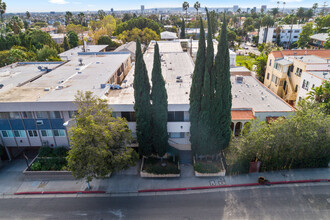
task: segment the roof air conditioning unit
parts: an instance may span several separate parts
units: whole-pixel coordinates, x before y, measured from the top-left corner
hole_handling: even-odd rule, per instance
[[[243,76],[236,76],[236,82],[239,83],[243,83],[243,78],[244,80]]]

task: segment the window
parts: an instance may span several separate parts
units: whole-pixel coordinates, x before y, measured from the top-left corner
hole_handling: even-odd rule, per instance
[[[0,112],[0,119],[8,119],[9,117],[8,113],[6,112]]]
[[[69,118],[74,118],[77,113],[77,111],[71,111],[67,112],[69,113]]]
[[[296,93],[298,90],[298,85],[296,85],[295,90]]]
[[[307,81],[305,86],[305,90],[308,90],[309,88],[309,81]]]
[[[47,112],[36,112],[36,117],[39,118],[48,118],[48,116]]]
[[[183,132],[169,132],[168,135],[169,133],[169,138],[184,138],[185,137],[185,133]]]
[[[267,73],[267,80],[269,80],[270,75],[271,74]]]
[[[41,135],[44,137],[52,137],[53,136],[52,131],[53,130],[41,130]]]
[[[270,58],[269,66],[272,66],[272,60]]]
[[[9,114],[9,118],[12,119],[20,119],[21,118],[19,112],[10,112]]]
[[[300,31],[299,30],[295,30],[294,33],[299,33]]]
[[[294,36],[293,38],[297,39],[298,37],[299,36]]]
[[[37,131],[35,130],[28,130],[29,137],[37,137],[38,135]]]
[[[24,130],[14,130],[13,133],[14,131],[14,136],[17,137],[26,137],[26,134]]]
[[[53,111],[49,112],[49,115],[51,119],[57,119],[61,118],[61,115],[59,111]]]
[[[130,122],[135,122],[136,120],[135,112],[121,112],[121,115],[124,119],[125,117],[127,121]]]
[[[33,117],[32,112],[22,112],[22,117],[25,119],[32,119]]]
[[[2,130],[1,133],[3,138],[10,138],[14,137],[13,134],[14,133],[10,130]]]
[[[180,121],[184,121],[184,112],[182,111],[170,111],[172,112],[168,112],[168,122]]]
[[[55,137],[62,136],[67,136],[65,134],[65,130],[61,129],[57,129],[59,130],[53,130],[54,134]]]

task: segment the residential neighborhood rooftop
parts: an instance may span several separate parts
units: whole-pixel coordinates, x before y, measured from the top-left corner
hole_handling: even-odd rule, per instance
[[[314,55],[318,57],[326,59],[330,59],[330,49],[326,50],[288,50],[276,51],[272,51],[271,54],[276,58],[282,58],[285,56],[295,56],[310,55]]]
[[[314,40],[322,41],[326,41],[329,37],[329,34],[327,33],[319,33],[317,34],[311,35],[310,38]]]

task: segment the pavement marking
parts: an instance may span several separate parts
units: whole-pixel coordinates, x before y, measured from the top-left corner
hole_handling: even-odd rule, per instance
[[[108,212],[114,215],[120,219],[123,219],[121,218],[125,217],[120,209],[118,210],[111,210]]]

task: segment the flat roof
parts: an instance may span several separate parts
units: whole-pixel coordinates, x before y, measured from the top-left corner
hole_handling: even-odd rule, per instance
[[[165,79],[169,105],[176,104],[189,105],[189,96],[192,79],[191,77],[194,69],[194,64],[192,59],[186,52],[167,52],[169,48],[176,48],[180,46],[179,41],[169,41],[167,42],[159,42],[161,56],[162,72],[164,79]],[[237,83],[235,74],[231,76],[233,101],[232,109],[254,109],[254,111],[269,111],[273,112],[280,111],[293,111],[293,108],[266,87],[254,77],[244,75],[243,83]],[[134,66],[126,77],[127,82],[121,86],[124,88],[120,90],[111,90],[106,98],[108,99],[108,103],[113,107],[120,105],[134,105],[134,91],[133,87],[134,75]],[[148,71],[149,79],[151,82],[151,74],[153,65],[154,43],[153,41],[149,46],[144,56],[144,60]],[[235,67],[230,69],[231,73],[246,72],[246,68]],[[181,75],[182,82],[177,83],[176,78]]]
[[[330,70],[327,70],[323,71],[309,71],[306,73],[311,74],[318,77],[319,78],[325,80],[329,80],[330,78]]]
[[[275,63],[277,63],[281,65],[289,65],[293,63],[293,62],[286,59],[279,59],[281,60],[276,60]]]
[[[192,49],[193,53],[196,53],[196,55],[199,47],[198,40],[193,40],[192,43]],[[218,46],[218,41],[214,39],[213,40],[214,54],[217,54]],[[231,55],[235,55],[236,57],[236,53],[233,51],[229,49],[230,56]],[[205,43],[206,45],[207,48],[207,39]],[[189,40],[188,42],[190,42]]]
[[[314,55],[303,55],[299,56],[289,56],[289,58],[295,59],[303,62],[308,64],[319,63],[328,63],[327,60]]]
[[[74,57],[78,56],[78,53],[84,52],[83,50],[83,46],[81,45],[66,51],[58,55],[63,59],[65,59],[69,60],[73,58]],[[87,51],[85,52],[99,52],[105,49],[108,45],[87,45]]]
[[[130,53],[124,54],[119,54],[86,55],[78,56],[65,64],[50,72],[41,76],[41,77],[34,81],[26,84],[20,87],[13,87],[8,90],[1,92],[0,101],[5,102],[43,102],[47,101],[51,102],[66,101],[74,101],[74,96],[78,90],[85,91],[91,91],[96,95],[100,97],[106,92],[108,88],[101,88],[100,84],[106,84],[118,68],[130,57]],[[79,58],[83,59],[83,66],[80,66]]]
[[[316,40],[321,41],[325,41],[329,38],[329,34],[327,33],[319,33],[317,34],[311,35],[310,38]]]
[[[14,87],[20,86],[41,76],[47,72],[45,70],[46,68],[51,70],[59,66],[62,62],[18,62],[20,63],[16,63],[0,68],[0,84],[3,84],[3,86],[1,90],[0,89],[0,94]]]

